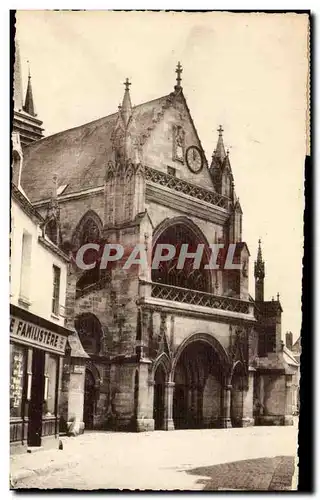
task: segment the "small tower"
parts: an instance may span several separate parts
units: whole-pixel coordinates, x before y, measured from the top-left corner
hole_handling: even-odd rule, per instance
[[[118,108],[118,112],[114,127],[111,136],[111,141],[114,154],[114,159],[108,163],[106,171],[105,184],[105,227],[111,228],[116,225],[120,225],[126,222],[134,220],[137,215],[144,212],[145,187],[144,174],[141,157],[142,149],[136,127],[134,112],[131,102],[129,87],[131,84],[127,77],[124,83],[125,90],[122,103]]]
[[[259,238],[258,245],[257,261],[254,264],[255,290],[255,300],[259,302],[263,302],[264,300],[264,288],[265,268],[265,264],[263,260],[262,259],[261,240]]]
[[[23,95],[20,58],[19,45],[18,41],[16,39],[15,46],[15,51],[14,76],[13,80],[14,84],[14,98],[13,121],[13,133],[19,133],[22,149],[29,144],[43,137],[43,130],[42,126],[43,122],[36,117],[31,80],[30,68],[29,70],[27,90],[24,105],[23,104]]]
[[[135,131],[135,126],[130,94],[129,88],[131,84],[127,77],[124,83],[125,89],[122,104],[118,106],[118,115],[111,137],[112,146],[115,156],[115,162],[118,164],[122,163],[130,159],[132,162],[137,156],[137,137]]]
[[[218,139],[216,148],[213,153],[211,162],[210,171],[215,188],[218,193],[223,195],[231,199],[233,195],[233,176],[229,156],[229,152],[226,153],[223,138],[223,129],[221,124],[218,129]]]

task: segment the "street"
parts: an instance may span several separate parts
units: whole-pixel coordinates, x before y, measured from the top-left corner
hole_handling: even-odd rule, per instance
[[[238,429],[225,429],[185,430],[168,432],[160,431],[136,434],[103,432],[88,432],[76,438],[63,438],[64,449],[23,455],[11,458],[11,474],[13,468],[26,467],[32,468],[32,464],[43,463],[48,459],[56,469],[42,473],[38,472],[27,478],[14,481],[13,488],[59,488],[90,489],[215,490],[280,490],[291,489],[294,458],[297,446],[297,425],[286,427],[253,427]],[[34,465],[35,470],[41,466]]]

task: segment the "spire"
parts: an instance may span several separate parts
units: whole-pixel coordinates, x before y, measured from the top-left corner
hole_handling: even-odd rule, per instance
[[[217,145],[215,152],[215,156],[221,160],[222,161],[225,159],[226,155],[223,139],[223,131],[224,131],[221,124],[217,130],[219,134]]]
[[[24,111],[30,115],[35,117],[36,116],[34,108],[33,96],[32,89],[31,80],[30,67],[29,65],[28,79],[28,83],[25,101],[24,108],[23,106]]]
[[[264,288],[265,268],[265,264],[262,258],[261,241],[259,238],[258,245],[257,259],[254,265],[255,288],[255,300],[258,301],[264,301]]]
[[[126,127],[132,114],[132,107],[130,95],[129,87],[131,84],[128,78],[127,77],[124,83],[125,87],[125,91],[121,108],[121,114]]]
[[[258,242],[258,248],[257,259],[257,263],[261,264],[263,262],[262,257],[261,243],[261,239],[259,239]]]
[[[181,61],[179,61],[176,68],[175,72],[177,73],[175,89],[176,90],[182,89],[181,85],[181,81],[182,81],[181,75],[183,71],[182,66],[180,62]]]
[[[20,53],[19,42],[16,38],[15,43],[15,51],[14,74],[14,109],[17,111],[21,111],[23,108],[23,96],[22,79],[21,68]]]

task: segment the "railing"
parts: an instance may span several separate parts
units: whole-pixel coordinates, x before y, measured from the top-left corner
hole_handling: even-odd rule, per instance
[[[200,306],[208,307],[221,310],[246,314],[249,314],[251,303],[238,299],[222,296],[218,296],[208,293],[199,291],[176,287],[169,285],[156,283],[152,283],[151,292],[151,296],[156,298],[183,303]]]
[[[230,200],[226,197],[217,193],[195,185],[186,181],[165,173],[157,170],[150,167],[146,167],[145,172],[146,180],[156,183],[171,189],[193,197],[219,207],[223,209],[228,210]]]

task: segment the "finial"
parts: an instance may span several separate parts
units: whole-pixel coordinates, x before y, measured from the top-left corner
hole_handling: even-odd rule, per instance
[[[180,61],[178,63],[175,72],[176,70],[177,76],[176,81],[177,83],[175,87],[176,89],[181,88],[181,82],[182,80],[181,75],[183,71]]]
[[[219,136],[222,136],[223,131],[224,131],[221,124],[220,126],[219,124],[219,128],[216,130],[219,132]]]
[[[274,296],[272,296],[272,301],[274,301]]]
[[[30,61],[28,60],[27,59],[28,69],[28,79],[32,78],[31,77],[30,65]]]
[[[279,303],[280,297],[280,295],[278,291],[277,296],[277,300]]]
[[[227,155],[228,157],[229,155],[229,148],[228,148],[226,153]]]
[[[132,83],[130,83],[128,78],[127,77],[124,83],[126,92],[128,89],[129,91],[129,88],[131,84]]]
[[[258,244],[260,248],[261,246],[261,240],[259,237]]]

